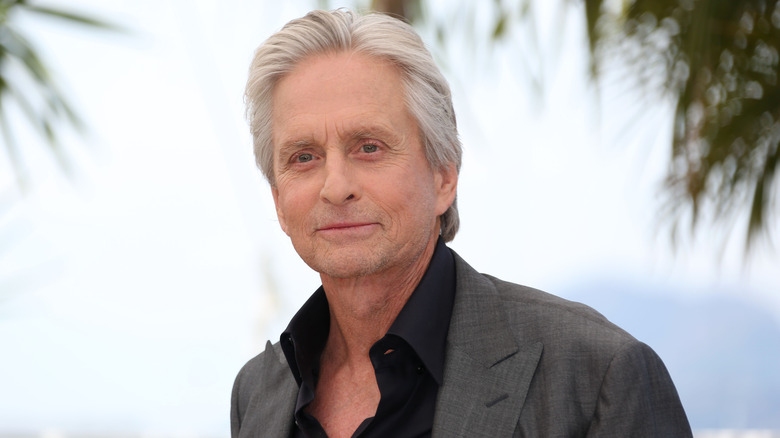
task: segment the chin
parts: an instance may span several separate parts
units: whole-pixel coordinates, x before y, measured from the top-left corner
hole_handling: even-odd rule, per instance
[[[375,253],[365,254],[352,251],[346,254],[330,254],[311,257],[310,259],[304,259],[311,268],[322,275],[338,279],[344,279],[365,277],[381,271],[386,264],[384,260]]]

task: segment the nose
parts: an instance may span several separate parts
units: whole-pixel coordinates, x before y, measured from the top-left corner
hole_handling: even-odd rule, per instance
[[[327,156],[324,168],[325,178],[320,194],[321,199],[333,205],[341,205],[349,201],[359,197],[359,188],[348,162],[344,157],[336,156]]]

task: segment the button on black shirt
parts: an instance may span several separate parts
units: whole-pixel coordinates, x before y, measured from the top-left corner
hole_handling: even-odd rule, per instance
[[[379,437],[408,438],[431,437],[436,396],[443,379],[445,344],[454,300],[455,284],[455,272],[453,256],[440,237],[425,274],[385,336],[374,344],[369,351],[381,396],[375,416],[364,420],[352,437],[370,438]],[[329,309],[324,290],[320,287],[293,318],[281,338],[281,344],[291,370],[299,386],[292,438],[326,437],[325,432],[316,418],[305,412],[305,408],[314,400],[319,368],[319,360],[326,343],[329,329]]]

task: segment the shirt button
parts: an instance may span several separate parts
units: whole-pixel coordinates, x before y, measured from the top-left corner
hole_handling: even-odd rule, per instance
[[[423,374],[424,369],[422,365],[419,365],[417,368],[417,373],[419,374]]]

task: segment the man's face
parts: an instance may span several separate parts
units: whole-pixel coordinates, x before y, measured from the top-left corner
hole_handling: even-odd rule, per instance
[[[454,165],[443,171],[434,171],[427,162],[419,137],[417,124],[406,108],[400,74],[391,64],[361,54],[338,53],[311,57],[301,62],[278,83],[273,95],[272,123],[276,185],[272,190],[280,225],[290,237],[297,252],[310,267],[324,275],[335,278],[352,278],[404,270],[419,262],[424,249],[433,247],[439,230],[437,217],[445,212],[454,199],[457,179]]]

